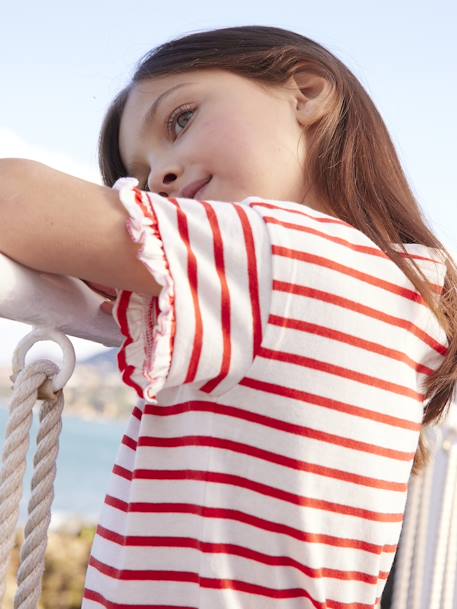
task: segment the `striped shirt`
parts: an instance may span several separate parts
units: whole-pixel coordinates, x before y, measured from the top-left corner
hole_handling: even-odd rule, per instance
[[[115,461],[90,556],[82,609],[133,607],[164,609],[370,609],[380,600],[400,538],[410,472],[418,443],[424,406],[423,380],[441,363],[448,346],[446,334],[410,280],[378,246],[352,225],[302,204],[249,197],[238,203],[168,198],[136,189],[137,181],[126,177],[115,184],[128,215],[127,230],[138,247],[138,256],[162,288],[158,298],[125,291],[118,292],[113,314],[125,338],[117,358],[122,379],[138,395]],[[438,250],[418,244],[406,244],[406,258],[415,258],[439,299],[447,267]]]

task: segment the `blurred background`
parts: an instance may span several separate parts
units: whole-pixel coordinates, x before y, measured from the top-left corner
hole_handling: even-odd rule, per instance
[[[356,2],[285,0],[281,3],[245,2],[218,3],[203,1],[167,3],[141,0],[126,2],[115,0],[53,2],[46,0],[37,3],[18,0],[2,5],[0,48],[2,93],[0,97],[0,157],[30,157],[73,175],[101,183],[97,165],[97,138],[103,116],[112,98],[128,81],[138,59],[148,50],[175,37],[201,30],[238,25],[270,25],[294,30],[319,42],[339,57],[359,78],[383,116],[413,190],[432,228],[449,249],[457,251],[457,183],[455,178],[457,129],[456,37],[457,5],[451,1]],[[67,609],[80,606],[85,563],[116,452],[136,396],[122,384],[116,369],[116,350],[72,337],[78,360],[76,371],[67,386],[65,412],[59,457],[42,607]],[[0,440],[3,444],[10,390],[11,358],[18,341],[31,329],[27,325],[0,318]],[[33,347],[27,361],[41,356],[61,362],[60,348],[42,341]],[[27,485],[21,506],[20,525],[26,521]],[[29,465],[37,427],[34,421],[28,461]],[[13,586],[10,582],[7,603],[11,603]],[[65,545],[52,535],[65,535]],[[17,551],[10,567],[17,567]],[[31,473],[29,466],[26,481],[29,486]]]

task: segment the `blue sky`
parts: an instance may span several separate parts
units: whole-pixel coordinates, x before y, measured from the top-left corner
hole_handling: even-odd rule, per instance
[[[457,140],[457,40],[455,34],[457,23],[457,4],[451,1],[357,2],[351,0],[310,2],[285,0],[280,3],[234,1],[224,4],[204,1],[174,2],[95,0],[26,2],[17,0],[3,8],[0,44],[2,94],[0,98],[0,155],[35,158],[64,171],[95,181],[99,180],[96,159],[97,135],[105,110],[113,96],[128,80],[136,61],[148,50],[174,37],[204,29],[250,24],[271,25],[296,31],[321,43],[348,65],[365,87],[384,118],[407,176],[427,219],[444,243],[457,251],[457,200],[455,144]],[[0,365],[9,364],[15,345],[29,330],[29,326],[0,318]],[[71,338],[79,358],[105,348],[93,343]],[[59,356],[60,350],[42,342],[32,350],[35,355]]]

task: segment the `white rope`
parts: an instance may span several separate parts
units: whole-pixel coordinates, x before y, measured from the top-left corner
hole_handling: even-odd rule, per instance
[[[40,360],[24,367],[25,352],[36,340],[49,340],[44,329],[36,329],[18,345],[13,357],[13,374],[10,378],[14,383],[2,457],[2,468],[0,474],[0,606],[4,597],[10,557],[14,544],[29,443],[29,435],[33,417],[33,406],[37,400],[43,400],[39,414],[39,425],[27,520],[24,531],[24,542],[21,549],[19,568],[17,574],[17,588],[14,600],[14,609],[36,609],[40,597],[48,530],[51,517],[51,507],[54,495],[53,485],[56,473],[56,462],[59,446],[59,438],[62,426],[61,418],[64,402],[62,388],[74,369],[74,351],[69,339],[53,330],[51,340],[57,337],[64,353],[64,373],[50,360]]]
[[[430,459],[424,471],[418,476],[410,479],[404,523],[398,551],[398,556],[393,589],[391,609],[455,609],[457,546],[457,431],[454,426],[444,423],[426,430],[426,436],[429,441]],[[445,474],[441,489],[433,491],[433,483],[441,469],[441,461],[437,462],[437,454],[443,448],[448,454],[448,458],[444,462]],[[436,535],[436,547],[432,547],[434,540],[431,535],[431,525],[438,524]],[[424,582],[430,582],[429,598],[425,598]],[[433,500],[432,493],[440,495],[440,502]],[[439,503],[440,508],[431,507]]]
[[[393,588],[392,599],[392,609],[407,609],[408,601],[409,584],[412,570],[415,537],[419,512],[422,487],[418,482],[416,478],[411,478],[409,483],[408,490],[407,502],[400,541],[397,551],[397,557],[395,575],[395,584]]]
[[[443,589],[443,582],[445,565],[449,539],[450,526],[452,518],[452,511],[457,509],[457,506],[453,505],[457,475],[455,467],[457,463],[457,454],[447,439],[443,443],[443,448],[450,453],[447,464],[446,476],[444,482],[444,491],[443,495],[441,516],[439,525],[437,546],[436,550],[430,600],[430,609],[445,609],[441,602]]]
[[[435,459],[436,435],[432,435],[435,442],[428,441],[427,445],[430,451],[430,459],[423,473],[414,483],[422,486],[419,515],[416,525],[417,527],[415,539],[415,552],[413,568],[413,572],[411,575],[411,607],[420,609],[422,600],[424,593],[426,554],[428,547],[427,543],[429,531],[431,499],[435,470]],[[431,441],[431,433],[423,438]]]
[[[456,578],[457,572],[456,566],[457,562],[457,484],[455,484],[454,493],[452,503],[453,507],[449,529],[448,553],[445,568],[445,577],[443,591],[443,609],[455,609],[454,600],[457,604]],[[449,466],[452,472],[457,469],[457,441],[451,448],[451,453],[449,461]]]

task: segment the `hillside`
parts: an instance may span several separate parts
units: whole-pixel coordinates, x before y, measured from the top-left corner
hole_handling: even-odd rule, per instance
[[[75,370],[64,390],[65,405],[64,410],[64,415],[81,417],[85,419],[107,419],[114,420],[125,419],[132,410],[132,406],[137,400],[136,393],[122,382],[117,366],[117,349],[107,349],[107,350],[84,359],[77,362]],[[0,400],[4,403],[8,403],[12,392],[12,384],[10,378],[12,368],[2,367],[0,371]]]

